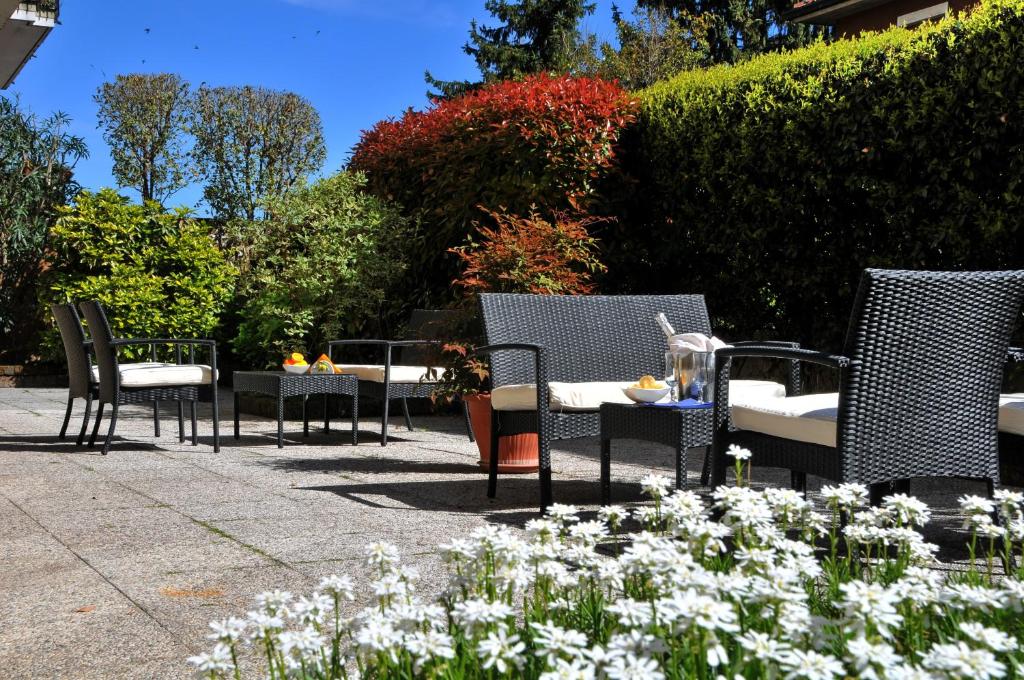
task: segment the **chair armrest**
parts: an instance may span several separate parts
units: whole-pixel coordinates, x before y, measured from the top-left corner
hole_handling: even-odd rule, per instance
[[[755,340],[751,341],[740,341],[727,343],[731,346],[736,347],[764,346],[771,347],[782,347],[798,349],[800,348],[799,343],[790,341]]]
[[[828,366],[835,368],[844,368],[850,365],[851,360],[844,356],[825,353],[806,349],[762,345],[725,348],[716,351],[716,358],[728,359],[744,357],[770,358],[794,360]]]
[[[542,414],[546,414],[549,410],[548,380],[546,352],[542,346],[534,344],[522,343],[499,343],[476,348],[466,355],[468,357],[488,355],[498,351],[528,351],[534,354],[535,373],[537,401],[538,426],[540,430],[546,429],[543,422]],[[543,403],[544,408],[540,408]]]
[[[166,344],[181,345],[201,345],[214,348],[216,347],[216,341],[209,339],[192,339],[170,338],[118,338],[109,342],[113,346],[148,345]]]
[[[333,340],[328,342],[328,347],[348,345],[371,345],[397,347],[424,345],[441,345],[443,341],[437,340],[417,340],[413,339],[405,340],[356,339],[349,340]]]

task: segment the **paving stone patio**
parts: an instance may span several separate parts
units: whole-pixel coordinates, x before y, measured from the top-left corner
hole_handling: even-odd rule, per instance
[[[286,448],[275,447],[275,421],[243,415],[240,441],[230,437],[230,393],[222,397],[223,448],[212,453],[209,413],[200,409],[200,446],[178,443],[176,420],[166,406],[161,438],[153,438],[151,409],[123,406],[116,443],[107,457],[56,439],[65,407],[65,389],[0,389],[0,644],[0,665],[11,678],[189,678],[184,658],[205,649],[208,621],[245,612],[257,592],[274,587],[300,593],[311,590],[322,576],[337,572],[363,578],[362,547],[372,540],[388,540],[399,546],[406,561],[420,569],[422,592],[438,591],[445,575],[433,547],[488,521],[517,527],[536,515],[537,475],[501,477],[496,500],[485,498],[486,477],[476,465],[478,454],[457,417],[419,417],[412,433],[392,420],[389,446],[379,447],[379,421],[360,422],[361,445],[352,447],[344,421],[329,435],[314,431],[304,440],[300,422],[286,424]],[[597,438],[559,443],[553,455],[556,501],[577,504],[593,512],[599,503]],[[672,450],[636,442],[621,442],[613,455],[613,496],[616,502],[642,503],[637,481],[653,469],[672,475]],[[964,538],[953,506],[959,493],[984,493],[980,483],[915,483],[913,491],[936,509],[937,523],[928,536],[942,545],[944,559],[957,560]],[[759,482],[781,484],[789,474],[756,470]],[[689,484],[699,482],[700,455],[690,456]]]

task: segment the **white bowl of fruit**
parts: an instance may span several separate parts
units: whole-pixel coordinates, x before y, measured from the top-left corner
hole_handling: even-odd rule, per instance
[[[309,369],[309,365],[303,354],[297,352],[292,354],[287,358],[285,359],[282,366],[285,372],[292,374],[301,374],[306,373]]]
[[[654,403],[660,401],[669,393],[670,389],[666,383],[655,380],[651,375],[645,375],[636,383],[628,387],[622,388],[628,398],[637,403]]]

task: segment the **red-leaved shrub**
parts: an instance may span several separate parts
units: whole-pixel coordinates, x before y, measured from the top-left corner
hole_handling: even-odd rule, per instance
[[[585,215],[593,198],[595,183],[614,168],[615,146],[622,128],[634,120],[637,103],[615,83],[595,79],[536,75],[523,80],[492,84],[456,99],[435,102],[424,112],[409,111],[401,119],[381,121],[364,134],[355,148],[349,167],[366,173],[370,192],[400,203],[408,213],[422,221],[422,243],[412,245],[406,299],[419,303],[436,301],[458,274],[457,263],[446,251],[462,244],[473,229],[473,222],[484,217],[479,205],[526,217],[534,209],[547,218],[562,210]]]

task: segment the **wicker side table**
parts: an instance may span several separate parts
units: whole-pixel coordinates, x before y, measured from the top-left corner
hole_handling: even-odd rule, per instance
[[[352,445],[358,444],[358,380],[354,375],[340,374],[290,374],[282,372],[256,371],[237,371],[233,373],[234,409],[234,438],[239,440],[239,393],[246,392],[265,394],[276,398],[278,415],[277,442],[278,448],[283,448],[284,398],[298,396],[303,396],[303,436],[309,436],[309,421],[305,403],[310,394],[323,394],[326,400],[331,395],[341,395],[350,397],[352,401]]]
[[[676,408],[605,403],[600,406],[601,444],[601,493],[603,506],[610,503],[611,487],[610,474],[611,452],[611,439],[633,439],[657,443],[672,447],[676,450],[676,489],[685,487],[686,471],[686,453],[688,448],[705,447],[705,457],[702,481],[706,478],[708,471],[708,450],[712,437],[713,408]]]

